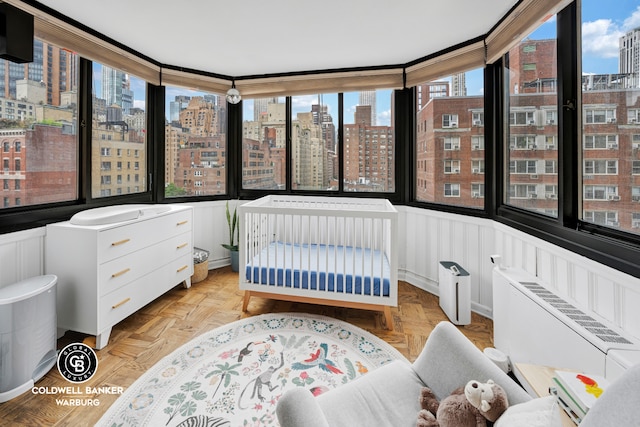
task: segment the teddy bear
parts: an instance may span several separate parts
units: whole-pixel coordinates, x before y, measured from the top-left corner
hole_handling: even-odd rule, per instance
[[[495,422],[508,406],[506,391],[492,380],[483,383],[472,379],[463,387],[459,387],[448,396],[439,402],[431,390],[427,387],[423,387],[419,398],[421,409],[418,414],[417,427],[487,427],[487,421]]]

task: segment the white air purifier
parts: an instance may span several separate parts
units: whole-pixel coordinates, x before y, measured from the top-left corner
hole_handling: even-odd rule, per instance
[[[449,318],[451,322],[457,325],[466,325],[471,323],[470,274],[457,263],[449,261],[441,261],[439,264],[439,300],[440,306]]]
[[[57,275],[44,275],[31,278],[0,288],[0,403],[10,400],[27,391],[56,364],[57,355],[56,346],[56,293]]]

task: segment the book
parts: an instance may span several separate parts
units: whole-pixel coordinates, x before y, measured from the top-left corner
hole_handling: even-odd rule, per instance
[[[556,397],[559,407],[562,408],[572,421],[577,425],[582,421],[582,417],[579,417],[571,407],[567,405],[565,401],[566,397],[559,396],[558,392],[556,387],[550,387],[549,390],[550,394]]]
[[[557,397],[563,401],[575,414],[578,418],[582,419],[593,405],[606,389],[610,383],[602,376],[568,371],[556,370],[553,379],[553,384],[556,389]]]

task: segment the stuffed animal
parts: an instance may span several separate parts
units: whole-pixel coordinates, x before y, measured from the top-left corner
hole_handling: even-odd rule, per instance
[[[490,380],[485,383],[472,380],[463,387],[458,388],[440,402],[429,388],[423,386],[419,400],[422,408],[418,414],[417,427],[487,427],[487,421],[495,422],[508,406],[508,400],[504,389]]]

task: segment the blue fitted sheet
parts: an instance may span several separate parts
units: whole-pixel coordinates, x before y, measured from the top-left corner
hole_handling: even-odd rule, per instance
[[[310,244],[293,244],[278,242],[272,242],[247,263],[245,271],[248,282],[258,283],[268,286],[280,286],[323,291],[366,295],[381,296],[381,283],[382,285],[382,296],[389,296],[390,280],[390,266],[387,258],[382,251],[345,246]]]

